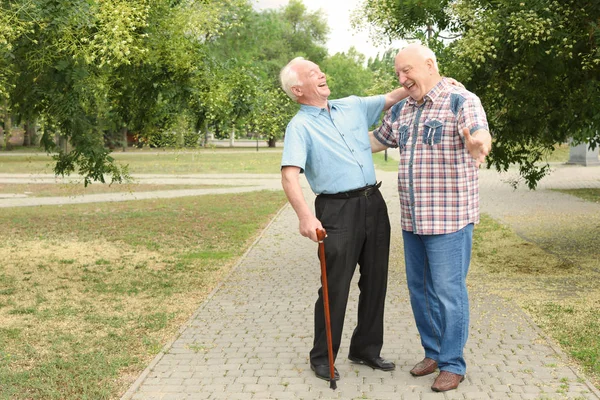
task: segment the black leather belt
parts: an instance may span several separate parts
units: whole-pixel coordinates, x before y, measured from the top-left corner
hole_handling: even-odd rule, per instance
[[[318,197],[326,198],[331,199],[345,199],[363,196],[367,197],[377,192],[381,185],[381,181],[373,185],[370,185],[357,189],[349,191],[332,194],[319,194]]]

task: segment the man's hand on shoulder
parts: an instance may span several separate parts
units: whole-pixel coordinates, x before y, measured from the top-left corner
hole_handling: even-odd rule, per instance
[[[480,129],[471,134],[468,128],[463,128],[463,134],[465,141],[465,145],[471,156],[475,161],[476,168],[477,167],[484,162],[486,157],[491,150],[491,136],[489,132],[484,129]]]
[[[450,83],[452,85],[460,88],[465,89],[465,86],[461,83],[453,78],[447,77],[445,77],[449,84]]]

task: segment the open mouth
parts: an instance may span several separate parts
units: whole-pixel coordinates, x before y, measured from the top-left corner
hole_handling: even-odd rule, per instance
[[[317,86],[320,87],[326,87],[327,85],[327,83],[325,82],[322,83]]]
[[[411,82],[406,84],[403,86],[407,89],[410,89],[413,85],[414,87],[414,82]]]

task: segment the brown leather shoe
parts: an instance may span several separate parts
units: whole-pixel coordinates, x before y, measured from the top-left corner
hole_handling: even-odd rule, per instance
[[[410,373],[414,376],[418,377],[427,375],[433,373],[437,369],[438,365],[436,361],[430,358],[426,357],[420,362],[415,365],[413,369],[410,370]]]
[[[431,388],[434,392],[444,392],[450,390],[456,389],[459,385],[464,379],[464,376],[456,374],[446,371],[441,371],[437,378],[435,380]]]

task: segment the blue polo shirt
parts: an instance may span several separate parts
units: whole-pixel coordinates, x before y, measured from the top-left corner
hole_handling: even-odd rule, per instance
[[[302,105],[299,111],[289,123],[286,130],[281,166],[295,166],[301,168],[315,194],[330,194],[348,191],[376,183],[376,179],[368,131],[369,127],[377,122],[385,104],[385,96],[362,97],[352,96],[328,102],[331,112],[324,108]]]

